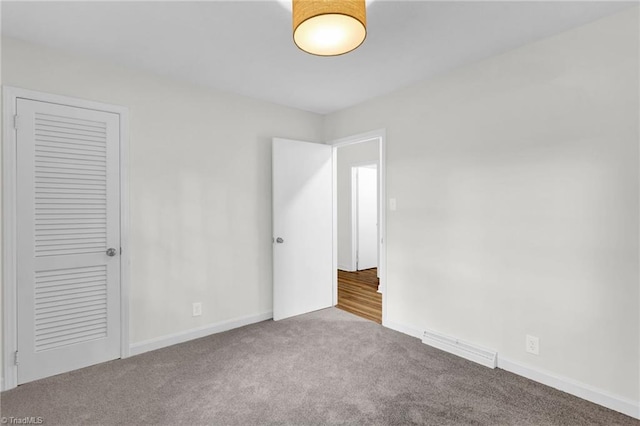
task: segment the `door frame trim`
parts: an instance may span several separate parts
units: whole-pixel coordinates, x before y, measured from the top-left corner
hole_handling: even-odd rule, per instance
[[[379,141],[378,177],[379,187],[379,201],[378,205],[379,211],[380,234],[379,239],[379,275],[380,283],[378,291],[383,294],[382,299],[382,325],[387,326],[387,294],[388,284],[387,282],[386,221],[386,130],[384,128],[325,142],[332,146],[333,174],[333,221],[334,225],[333,230],[333,305],[337,305],[337,270],[338,266],[337,255],[337,149],[346,146],[375,140]]]
[[[120,348],[120,355],[122,359],[129,356],[129,307],[130,261],[129,241],[130,231],[129,200],[129,165],[128,161],[129,133],[129,111],[126,107],[36,91],[4,85],[2,89],[3,103],[2,168],[2,295],[3,321],[2,353],[3,391],[17,387],[17,368],[14,357],[17,349],[17,264],[16,249],[17,245],[16,224],[17,176],[16,158],[17,152],[17,139],[13,121],[16,113],[18,99],[26,99],[118,114],[120,119],[120,237],[122,250],[120,266],[120,327],[121,331]]]

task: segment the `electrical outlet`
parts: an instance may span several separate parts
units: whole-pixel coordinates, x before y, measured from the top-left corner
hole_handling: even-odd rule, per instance
[[[197,303],[193,303],[192,309],[193,311],[193,315],[194,317],[203,315],[202,314],[202,303],[198,302]]]
[[[539,353],[539,338],[534,336],[528,335],[526,335],[526,347],[525,345],[526,352],[536,355],[540,354]]]

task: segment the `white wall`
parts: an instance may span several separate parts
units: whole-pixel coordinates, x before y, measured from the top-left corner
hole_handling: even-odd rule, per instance
[[[381,128],[387,129],[387,197],[397,198],[397,211],[387,212],[388,321],[419,330],[428,328],[498,350],[500,356],[595,387],[636,403],[640,398],[640,349],[638,249],[639,195],[638,8],[622,13],[501,55],[326,117],[325,121],[326,141]],[[540,337],[540,356],[525,353],[525,334]]]
[[[322,141],[322,116],[181,83],[143,72],[67,55],[57,51],[6,38],[2,42],[2,84],[126,106],[130,109],[131,269],[131,313],[130,338],[132,343],[183,331],[204,325],[272,311],[271,224],[271,140],[273,136],[314,141]],[[202,317],[191,317],[192,302],[202,301]]]
[[[352,258],[352,200],[351,193],[352,189],[351,176],[351,166],[366,163],[377,163],[379,156],[379,145],[377,140],[370,141],[341,147],[337,149],[337,195],[338,247],[338,269],[351,270],[355,262]]]

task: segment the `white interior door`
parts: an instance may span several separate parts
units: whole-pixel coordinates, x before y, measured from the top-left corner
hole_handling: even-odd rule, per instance
[[[17,105],[17,277],[18,384],[120,357],[120,271],[119,118],[116,114],[18,98]]]
[[[332,147],[327,145],[279,139],[273,139],[273,276],[274,284],[273,311],[274,321],[332,306],[333,248],[332,165]]]
[[[378,199],[377,176],[377,167],[373,166],[365,166],[357,168],[357,234],[357,270],[363,270],[377,267],[378,263]]]

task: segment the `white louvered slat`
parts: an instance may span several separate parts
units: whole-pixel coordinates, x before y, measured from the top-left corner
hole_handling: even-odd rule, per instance
[[[86,214],[90,216],[90,217],[103,216],[104,206],[96,205],[92,205],[95,207],[88,207],[82,206],[80,207],[72,206],[55,208],[57,207],[41,207],[43,208],[36,207],[36,211],[38,215],[47,216],[56,216],[69,217],[73,215],[82,215]]]
[[[55,294],[50,294],[35,298],[37,304],[36,307],[36,311],[40,308],[44,309],[70,305],[79,305],[88,302],[96,302],[105,299],[106,291],[105,284],[99,287],[101,288],[84,291],[68,292],[62,292]]]
[[[41,235],[57,234],[62,236],[73,235],[77,235],[82,232],[86,232],[94,234],[99,233],[104,233],[107,229],[97,224],[81,224],[59,223],[54,224],[49,224],[37,226],[36,229],[40,232],[44,232]]]
[[[95,175],[79,173],[59,172],[53,172],[41,170],[36,172],[36,183],[40,183],[45,182],[49,179],[51,179],[61,183],[73,183],[74,181],[79,183],[84,182],[90,184],[98,185],[106,181],[105,177],[101,175]]]
[[[73,231],[59,232],[45,231],[41,231],[41,235],[39,241],[49,241],[62,240],[60,241],[75,239],[89,239],[100,238],[102,235],[99,233],[87,233],[83,230],[72,232]]]
[[[53,132],[55,133],[37,133],[34,135],[35,141],[44,146],[49,145],[66,147],[67,149],[85,151],[97,151],[100,153],[106,152],[106,147],[101,142],[99,136],[93,136],[66,134]]]
[[[36,163],[51,164],[61,164],[79,166],[86,166],[105,167],[102,161],[94,159],[78,158],[61,158],[56,156],[46,155],[40,155],[37,160],[35,160]]]
[[[38,153],[39,157],[43,159],[51,159],[49,158],[59,159],[80,160],[90,162],[96,162],[100,163],[103,161],[104,155],[96,155],[76,154],[66,153],[66,154],[41,148],[40,149],[36,149],[36,153]]]
[[[89,224],[70,224],[59,223],[55,224],[49,224],[39,225],[35,227],[39,232],[43,232],[47,234],[54,233],[64,233],[68,231],[72,234],[79,232],[83,232],[100,233],[104,232],[106,228],[99,225]]]
[[[48,251],[53,249],[60,250],[74,250],[82,248],[90,249],[91,248],[95,248],[100,249],[103,244],[104,246],[104,239],[94,239],[87,241],[77,239],[75,240],[60,242],[52,242],[48,241],[40,243],[36,243],[36,253],[43,251]]]
[[[101,223],[90,223],[78,224],[74,225],[70,223],[62,222],[57,222],[55,223],[50,223],[45,226],[43,224],[36,227],[38,234],[40,231],[56,229],[58,230],[67,229],[64,227],[69,226],[76,230],[84,229],[91,233],[101,232],[104,236],[105,229],[99,225]],[[37,236],[36,242],[40,241],[40,235]],[[68,217],[60,220],[73,220]],[[100,221],[101,219],[97,217],[96,221]],[[81,225],[89,225],[82,228]],[[99,232],[97,228],[101,229]],[[91,228],[90,232],[88,228]]]
[[[36,230],[45,229],[56,229],[67,228],[82,229],[89,228],[93,229],[100,228],[105,228],[105,227],[102,221],[98,219],[80,219],[76,221],[72,219],[64,218],[58,218],[56,219],[40,219],[35,225]]]
[[[48,121],[40,119],[42,117],[36,117],[36,125],[35,134],[37,135],[50,133],[55,134],[69,135],[71,137],[88,136],[97,138],[106,136],[106,130],[74,124],[67,124],[61,123],[60,125],[54,126]]]
[[[37,352],[107,336],[107,312],[105,308],[107,303],[107,271],[105,266],[96,267],[73,268],[61,270],[41,271],[36,274],[35,287],[35,348]]]
[[[100,185],[83,185],[63,183],[49,182],[44,183],[40,183],[36,188],[36,194],[47,192],[57,192],[82,193],[102,195],[105,194],[105,189]]]
[[[54,304],[46,304],[40,307],[36,311],[36,319],[39,313],[44,315],[59,312],[66,312],[70,309],[76,309],[85,308],[91,306],[102,306],[104,302],[101,297],[87,297],[85,298],[70,298],[62,303]]]
[[[41,337],[41,342],[45,337],[51,338],[61,336],[66,336],[71,332],[79,332],[93,329],[99,325],[105,328],[106,326],[106,321],[102,318],[91,319],[87,318],[83,318],[74,322],[70,321],[66,323],[61,323],[54,325],[53,324],[49,327],[42,327],[36,330],[37,334]]]
[[[99,303],[87,304],[84,306],[73,308],[69,308],[56,311],[46,312],[39,312],[35,319],[41,324],[48,324],[63,318],[68,318],[73,317],[82,318],[86,315],[96,315],[107,311],[106,304],[98,302]]]
[[[104,244],[105,240],[106,239],[102,236],[98,237],[93,238],[87,237],[77,238],[79,237],[71,238],[49,237],[49,239],[42,240],[36,241],[35,248],[36,246],[36,251],[39,247],[60,246],[71,246],[68,248],[72,248],[76,245],[97,244]]]
[[[68,129],[73,129],[99,132],[106,133],[106,128],[101,125],[90,125],[74,123],[68,121],[54,120],[41,115],[37,118],[42,128],[43,127],[48,127]]]
[[[47,342],[43,342],[38,346],[42,351],[51,349],[55,349],[61,347],[60,342],[64,342],[66,346],[81,343],[88,342],[99,339],[104,338],[105,334],[99,331],[99,332],[92,334],[88,332],[82,334],[78,336],[72,336],[66,339],[61,339],[57,342],[47,344]]]
[[[91,243],[83,244],[73,243],[73,244],[54,246],[36,246],[36,254],[38,255],[43,252],[47,253],[54,249],[61,252],[72,251],[76,252],[76,251],[97,252],[102,251],[100,246],[104,243]]]
[[[66,220],[72,220],[76,219],[81,220],[91,220],[100,221],[104,219],[106,215],[102,214],[86,213],[85,214],[65,213],[59,214],[45,213],[41,213],[40,216],[41,216],[40,220],[57,220],[61,221]]]
[[[107,311],[103,310],[87,311],[73,315],[66,315],[63,317],[55,317],[48,320],[50,321],[42,321],[37,328],[36,331],[42,331],[60,327],[74,326],[82,323],[86,321],[96,322],[104,320],[104,313]]]
[[[70,123],[58,122],[53,121],[39,117],[38,119],[39,129],[61,129],[65,131],[72,130],[79,132],[97,133],[102,135],[106,135],[106,129],[99,127],[92,126],[80,125],[74,123]]]
[[[104,277],[78,277],[72,282],[67,282],[63,283],[59,282],[49,282],[42,286],[36,294],[36,297],[44,297],[53,292],[77,290],[80,290],[91,287],[104,284]]]
[[[89,143],[75,143],[74,140],[58,138],[50,138],[46,139],[37,139],[38,149],[45,151],[50,151],[57,152],[54,150],[59,150],[67,153],[79,155],[85,155],[97,157],[104,157],[106,150],[99,146],[96,146]],[[81,140],[77,141],[81,142]]]
[[[55,331],[46,330],[40,334],[36,334],[36,341],[37,347],[40,345],[46,346],[46,349],[51,349],[60,346],[61,343],[65,344],[70,340],[74,339],[74,343],[78,342],[79,338],[90,336],[94,339],[96,334],[100,334],[96,337],[103,337],[106,333],[106,323],[104,320],[97,323],[91,324],[84,323],[77,327],[66,328]]]
[[[57,121],[63,123],[75,123],[80,125],[98,127],[102,128],[106,128],[106,124],[101,121],[87,119],[67,116],[63,115],[56,114],[43,112],[39,112],[38,117],[43,120],[53,121]]]
[[[98,271],[87,270],[83,269],[76,272],[61,272],[55,275],[45,275],[37,278],[41,286],[46,286],[48,282],[53,285],[63,284],[68,283],[73,283],[74,281],[79,279],[82,280],[93,278],[103,279],[102,271],[96,270]]]
[[[35,161],[39,169],[43,171],[50,171],[48,172],[61,171],[71,173],[78,173],[78,172],[95,174],[106,175],[106,168],[103,164],[84,165],[80,165],[72,163],[56,163],[44,161]]]
[[[46,283],[38,288],[35,295],[36,299],[44,301],[53,297],[57,297],[62,295],[80,293],[90,290],[98,290],[106,284],[104,277],[79,277],[71,281],[63,283],[51,282]]]
[[[67,134],[36,134],[36,138],[35,140],[43,145],[51,145],[55,146],[59,145],[69,149],[88,150],[92,150],[101,152],[105,152],[106,150],[105,146],[98,139],[98,137],[88,137],[84,135],[77,135],[77,137]]]
[[[46,188],[38,188],[35,192],[35,196],[38,197],[38,203],[44,204],[45,203],[68,203],[72,201],[80,201],[84,199],[91,200],[97,200],[105,203],[107,199],[107,194],[103,191],[99,190],[74,188],[54,188],[48,187]]]
[[[64,326],[81,323],[84,321],[89,321],[102,320],[106,311],[105,309],[90,309],[78,313],[62,315],[48,318],[42,318],[36,330],[42,330],[54,328],[60,326]]]
[[[62,146],[57,146],[44,144],[40,144],[39,148],[37,149],[36,153],[41,161],[44,161],[44,158],[55,154],[73,156],[69,158],[73,160],[78,159],[82,159],[88,162],[93,160],[93,163],[99,164],[103,164],[105,159],[104,153],[90,150],[83,150]]]
[[[92,209],[102,208],[103,210],[106,204],[105,200],[84,197],[76,198],[61,198],[43,197],[38,195],[38,199],[42,200],[36,203],[36,209],[45,210],[56,210],[79,209],[84,209],[87,205]]]
[[[101,273],[104,269],[103,265],[97,265],[93,266],[89,266],[81,268],[74,272],[71,272],[66,269],[50,269],[42,271],[36,271],[35,276],[40,279],[44,278],[62,276],[81,274],[88,273]]]

